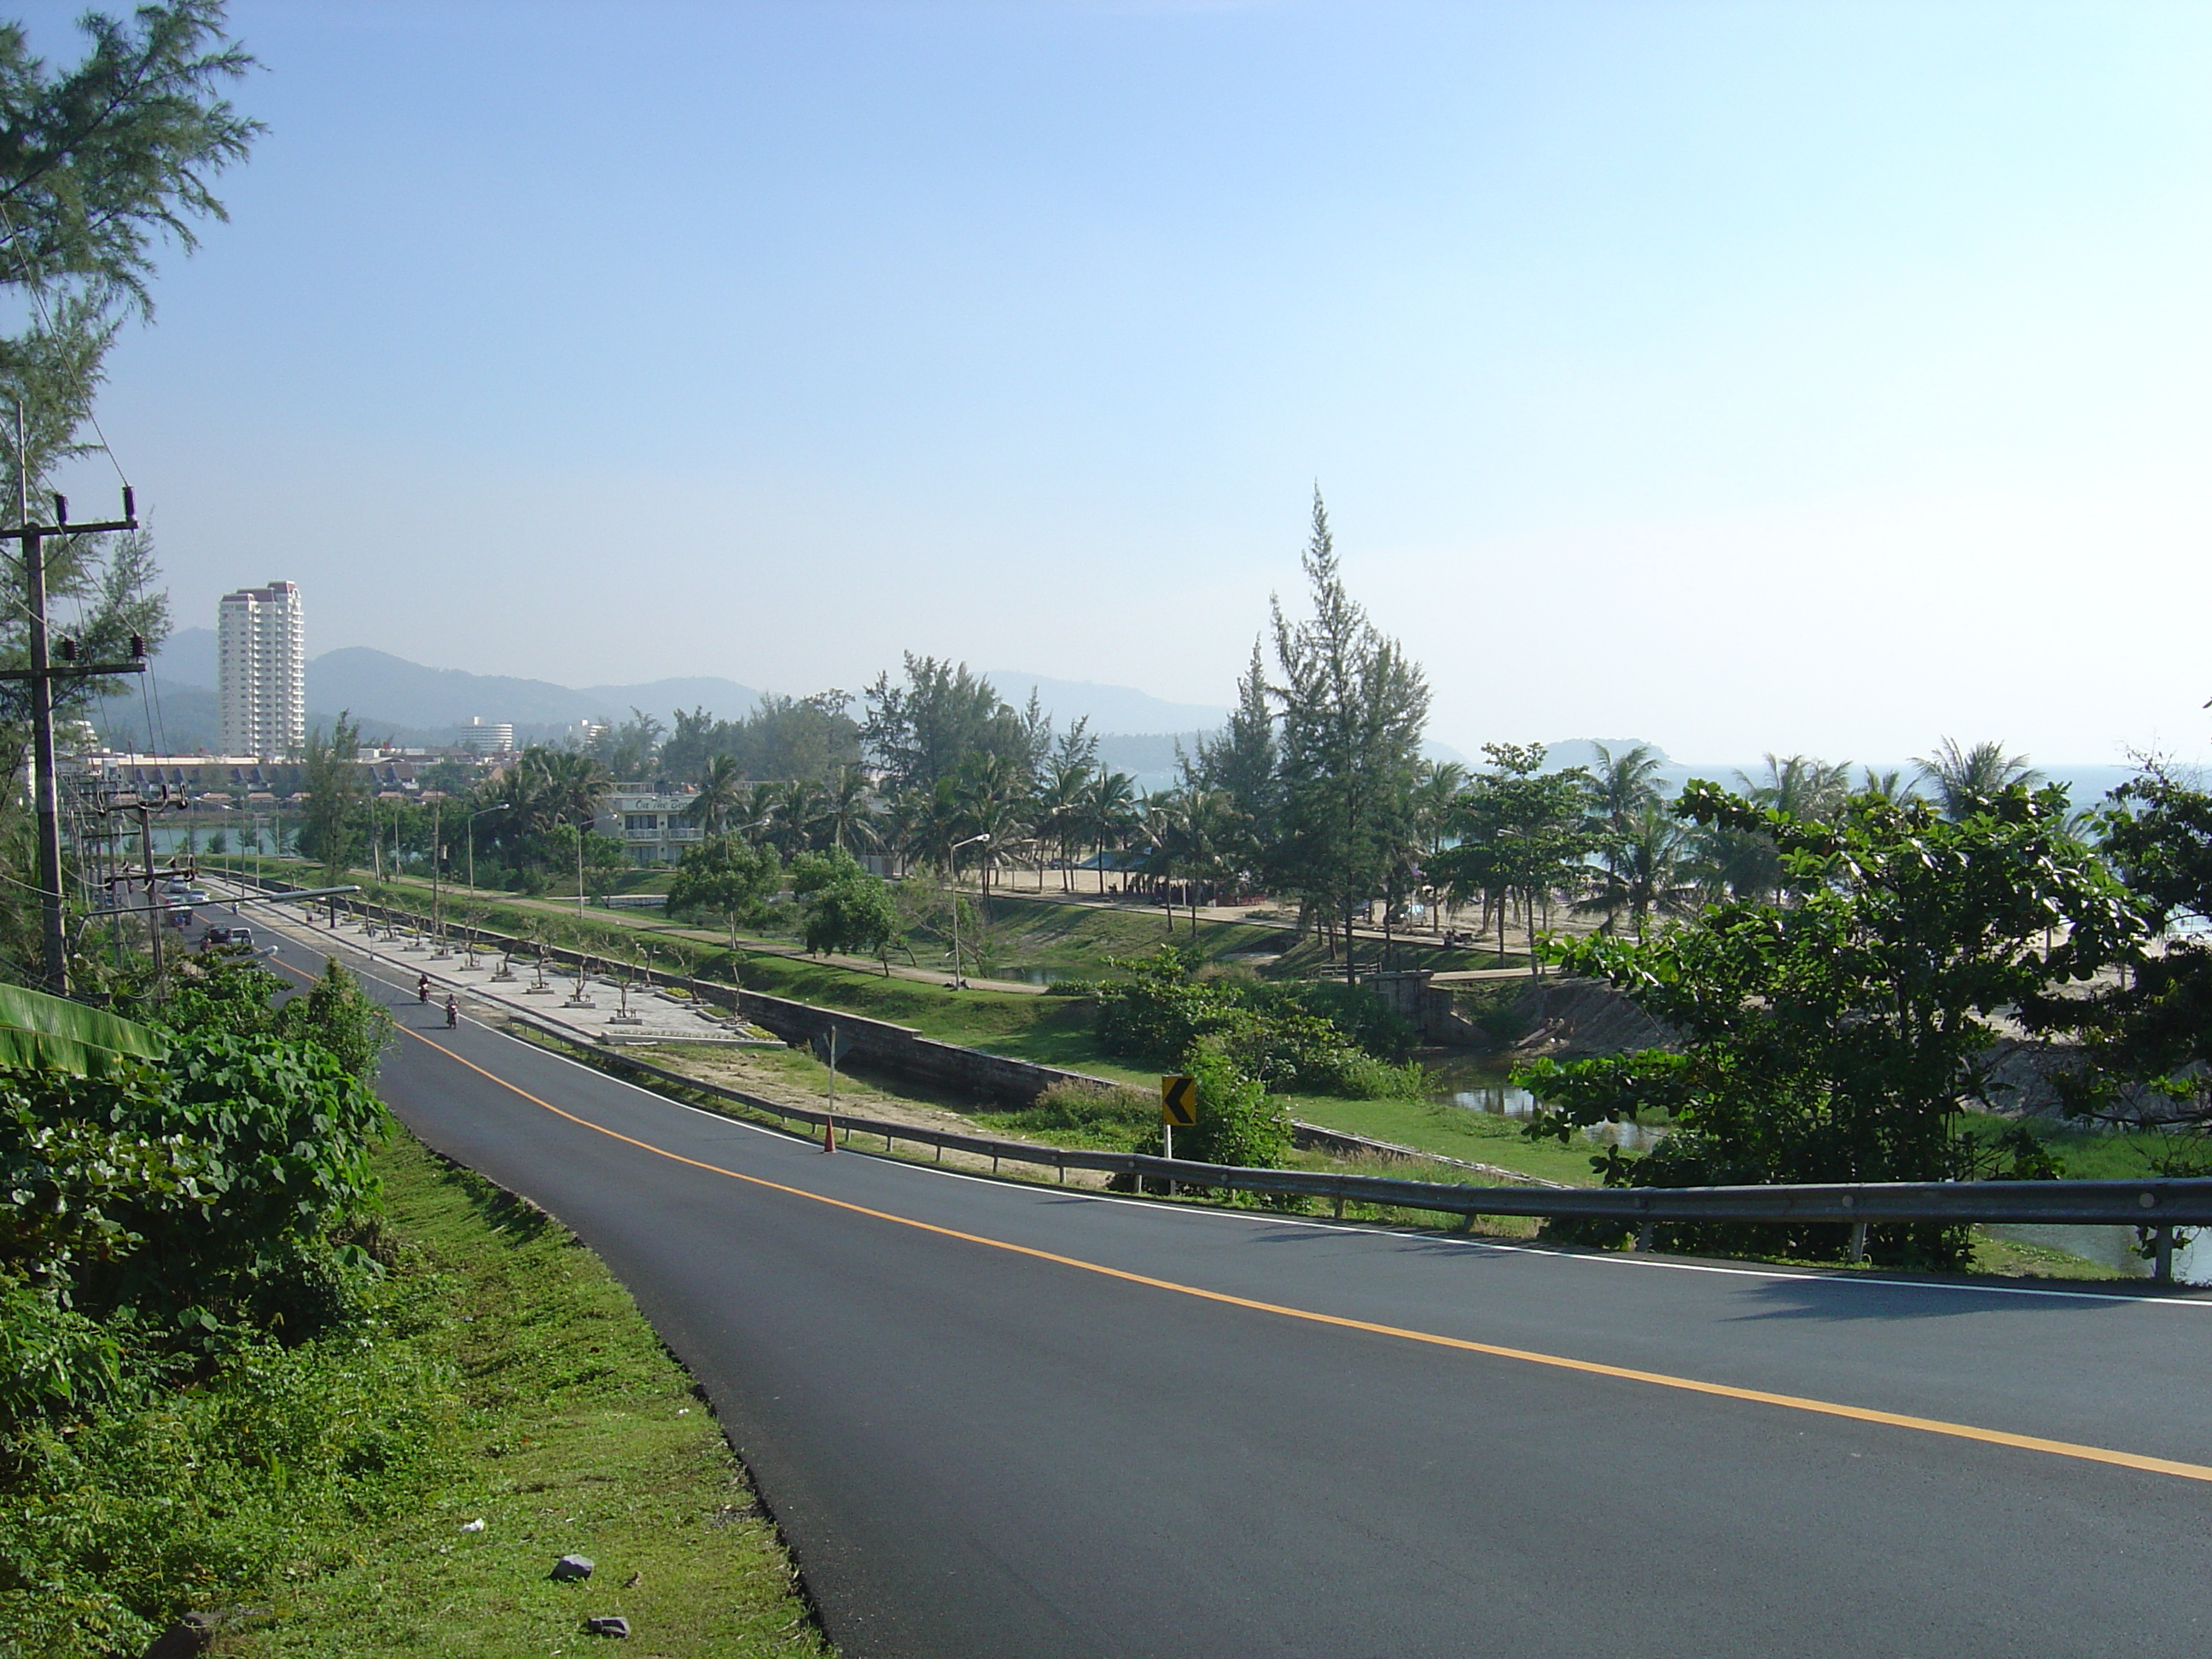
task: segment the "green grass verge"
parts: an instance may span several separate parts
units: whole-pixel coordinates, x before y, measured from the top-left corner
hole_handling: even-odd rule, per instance
[[[2065,1251],[2040,1245],[1999,1238],[1977,1228],[1974,1234],[1970,1270],[1978,1274],[2019,1278],[2027,1277],[2125,1283],[2136,1282],[2132,1277],[2118,1274],[2110,1267]]]
[[[982,947],[986,977],[1096,977],[1107,974],[1113,957],[1146,955],[1166,942],[1189,951],[1203,964],[1224,967],[1247,965],[1263,977],[1306,978],[1332,971],[1329,957],[1310,934],[1267,924],[1200,920],[1194,932],[1188,913],[1179,914],[1170,932],[1163,908],[1075,902],[994,892]],[[1447,950],[1414,937],[1396,942],[1392,953],[1398,967],[1445,970],[1526,963],[1525,955],[1500,958],[1492,951]],[[573,900],[510,898],[476,901],[456,900],[448,889],[449,915],[471,904],[501,908],[538,922],[574,919]],[[629,914],[636,927],[712,945],[715,929],[679,926],[650,911]],[[618,894],[665,893],[671,877],[665,871],[632,870],[617,876],[611,890]],[[923,966],[945,966],[945,942],[919,933],[908,941]],[[428,901],[432,888],[425,878],[392,877],[385,885]],[[794,928],[756,934],[761,940],[791,949],[799,944]],[[1362,939],[1358,952],[1363,969],[1380,962],[1381,941]],[[280,866],[306,886],[315,867],[286,860]],[[207,859],[210,867],[236,866],[236,859]],[[624,930],[603,910],[591,920]],[[279,867],[279,860],[264,859],[264,874]],[[963,943],[972,948],[979,943],[971,934]]]
[[[636,1651],[659,1656],[824,1654],[828,1650],[793,1584],[792,1565],[693,1386],[607,1270],[561,1226],[403,1137],[380,1154],[390,1226],[410,1244],[408,1273],[434,1276],[445,1314],[419,1338],[451,1381],[452,1398],[441,1404],[440,1476],[416,1504],[327,1533],[301,1551],[276,1600],[277,1621],[237,1650],[294,1656],[450,1652],[501,1659],[578,1649],[585,1616],[618,1613],[630,1620]],[[547,1576],[555,1557],[571,1551],[593,1558],[599,1570],[586,1584],[555,1584]]]

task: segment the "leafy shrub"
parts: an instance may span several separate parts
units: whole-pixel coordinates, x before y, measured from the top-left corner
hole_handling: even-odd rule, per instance
[[[196,1587],[264,1583],[296,1558],[301,1538],[338,1516],[386,1513],[420,1499],[436,1471],[440,1429],[450,1419],[453,1378],[420,1351],[383,1340],[393,1327],[412,1322],[409,1308],[398,1298],[326,1340],[293,1349],[251,1341],[227,1357],[191,1390],[111,1396],[112,1408],[77,1422],[67,1435],[34,1428],[6,1440],[11,1503],[0,1507],[0,1650],[64,1656],[136,1653],[189,1606]]]
[[[1135,1150],[1148,1130],[1156,1134],[1160,1109],[1158,1097],[1139,1089],[1064,1081],[1051,1085],[1030,1104],[999,1120],[1006,1128],[1018,1134],[1046,1134],[1121,1150]]]
[[[1188,1060],[1197,1092],[1197,1125],[1182,1132],[1186,1139],[1177,1148],[1179,1155],[1216,1164],[1259,1168],[1279,1165],[1291,1144],[1289,1115],[1258,1080],[1245,1074],[1229,1054],[1212,1044],[1200,1044]]]
[[[1265,1013],[1287,1007],[1328,1022],[1356,1047],[1372,1056],[1391,1060],[1403,1060],[1420,1041],[1418,1029],[1380,998],[1364,988],[1332,980],[1253,984],[1246,993],[1248,1001]]]
[[[1271,1092],[1333,1093],[1354,1097],[1418,1097],[1425,1091],[1425,1079],[1418,1066],[1391,1063],[1412,1044],[1412,1028],[1370,994],[1353,987],[1310,985],[1274,986],[1237,980],[1194,978],[1189,959],[1171,946],[1145,959],[1115,963],[1127,976],[1096,988],[1097,1034],[1109,1054],[1161,1066],[1188,1066],[1195,1046],[1210,1045]],[[1361,1047],[1362,1032],[1381,1052]]]
[[[1148,1124],[1157,1121],[1160,1109],[1158,1099],[1136,1088],[1102,1087],[1066,1080],[1048,1086],[1020,1115],[1027,1126],[1037,1128],[1093,1128]]]

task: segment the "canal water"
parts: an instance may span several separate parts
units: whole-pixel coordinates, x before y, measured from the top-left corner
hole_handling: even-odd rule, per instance
[[[1513,1086],[1506,1075],[1510,1067],[1501,1067],[1495,1062],[1453,1057],[1424,1060],[1431,1074],[1439,1080],[1438,1099],[1450,1107],[1524,1121],[1534,1115],[1537,1100],[1528,1091]],[[1593,1125],[1578,1132],[1583,1139],[1595,1144],[1617,1146],[1628,1152],[1646,1152],[1655,1146],[1666,1132],[1664,1127],[1635,1122]]]

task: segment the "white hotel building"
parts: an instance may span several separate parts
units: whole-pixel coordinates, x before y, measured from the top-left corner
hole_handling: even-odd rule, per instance
[[[304,634],[299,588],[289,581],[273,581],[264,587],[240,589],[221,600],[218,629],[218,694],[221,746],[227,754],[277,758],[297,755],[305,741]]]

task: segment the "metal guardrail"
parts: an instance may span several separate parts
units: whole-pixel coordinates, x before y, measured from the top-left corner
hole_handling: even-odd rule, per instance
[[[1125,1174],[1174,1187],[1323,1198],[1342,1209],[1346,1201],[1461,1216],[1502,1215],[1616,1220],[1639,1228],[1658,1222],[1832,1223],[1848,1225],[1921,1222],[2116,1225],[2151,1229],[2168,1252],[2174,1227],[2212,1225],[2212,1179],[1881,1183],[1668,1188],[1533,1188],[1421,1182],[1347,1173],[1225,1166],[1134,1153],[1057,1147],[836,1113],[834,1121],[841,1131],[928,1146],[1039,1167]],[[687,1092],[722,1098],[820,1130],[833,1116],[684,1075],[516,1016],[514,1020],[602,1064]]]

